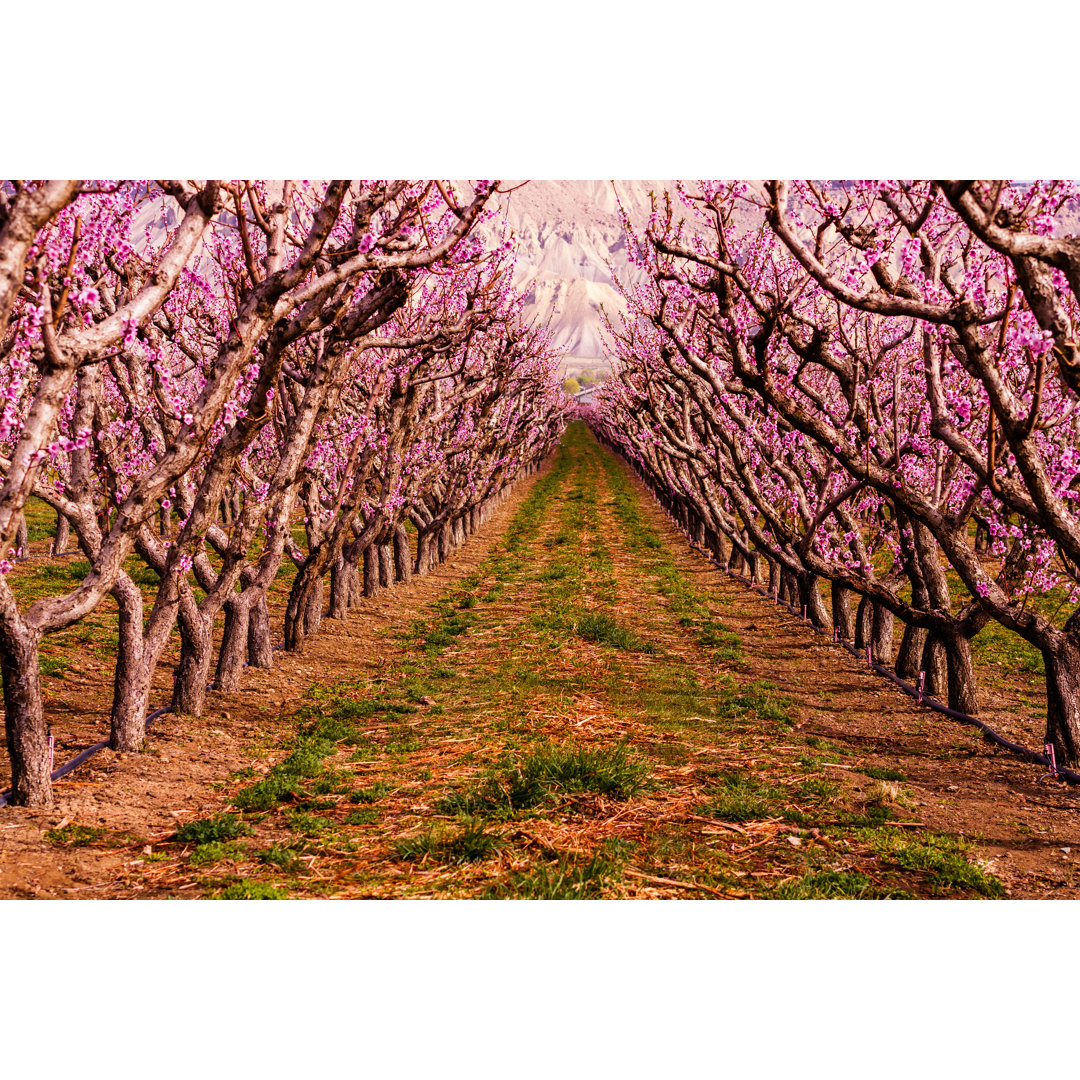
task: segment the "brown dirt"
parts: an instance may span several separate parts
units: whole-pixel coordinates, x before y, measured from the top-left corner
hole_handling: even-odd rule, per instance
[[[919,805],[912,816],[932,828],[973,839],[981,857],[1014,898],[1080,897],[1080,790],[1043,777],[1046,770],[1027,763],[983,740],[977,731],[920,706],[838,646],[824,640],[794,616],[719,569],[688,545],[685,537],[633,475],[651,523],[670,546],[682,571],[695,574],[695,583],[714,591],[722,621],[741,637],[753,678],[772,680],[794,704],[799,717],[795,730],[855,749],[872,764],[902,771]],[[1040,735],[1008,710],[1008,701],[987,702],[984,688],[982,718],[1002,734],[1038,750]]]
[[[273,670],[246,669],[243,688],[235,694],[208,692],[206,712],[199,718],[166,714],[154,722],[142,754],[124,754],[105,749],[54,785],[55,805],[46,811],[0,806],[0,898],[95,898],[139,895],[145,886],[127,870],[137,865],[130,847],[122,851],[57,847],[44,841],[45,831],[72,823],[124,833],[149,845],[175,832],[177,825],[222,808],[216,789],[232,771],[250,764],[250,744],[279,734],[281,716],[302,699],[310,684],[376,673],[383,662],[387,634],[405,626],[450,583],[468,575],[495,543],[531,486],[532,480],[520,484],[482,529],[430,573],[376,597],[365,598],[346,620],[325,620],[300,653],[276,652]],[[51,681],[45,707],[57,733],[58,765],[84,747],[107,736],[111,691],[109,666],[88,658],[77,675]],[[165,660],[158,666],[154,699],[167,701],[171,692],[171,667]],[[280,598],[270,611],[279,632],[285,602]]]
[[[56,787],[57,805],[49,812],[0,807],[0,897],[94,897],[197,895],[198,882],[173,876],[156,882],[153,870],[137,858],[140,845],[161,841],[186,820],[225,809],[228,799],[218,790],[230,772],[250,763],[253,743],[269,744],[284,733],[283,717],[315,682],[377,675],[393,651],[386,634],[407,625],[452,583],[472,572],[496,542],[531,485],[523,484],[486,527],[434,573],[362,604],[346,621],[327,621],[301,654],[279,653],[274,671],[247,671],[243,690],[233,695],[209,694],[207,713],[200,719],[167,715],[157,722],[144,755],[119,755],[104,751]],[[1056,782],[1040,782],[1040,770],[987,745],[973,731],[918,706],[795,618],[705,561],[637,484],[645,515],[670,548],[677,565],[710,599],[715,614],[741,638],[744,660],[740,679],[773,681],[796,717],[792,738],[762,736],[739,762],[725,762],[716,749],[692,749],[695,764],[726,765],[793,761],[808,736],[817,736],[857,754],[861,762],[902,771],[916,804],[907,816],[930,829],[966,836],[1012,897],[1076,897],[1076,861],[1080,856],[1080,797]],[[656,747],[666,738],[606,709],[602,694],[584,692],[556,711],[528,716],[538,735],[608,743],[626,734],[651,746],[654,772],[664,777],[667,795],[623,806],[593,795],[588,814],[521,824],[516,840],[539,851],[587,851],[601,838],[646,836],[666,826],[693,827],[704,845],[724,844],[746,861],[756,878],[786,873],[773,853],[787,828],[778,819],[739,826],[693,819],[695,765],[655,760]],[[67,682],[49,704],[68,742],[83,745],[100,737],[110,697],[103,664]],[[620,590],[614,610],[629,627],[658,624],[643,613],[658,608],[659,598],[641,592],[633,555],[618,542],[618,532],[607,509],[601,511]],[[676,879],[681,869],[672,863],[667,874],[631,866],[623,896],[739,895]],[[44,831],[69,821],[130,834],[139,841],[122,849],[62,848],[43,842]],[[463,757],[476,740],[450,739],[411,759],[450,782],[476,773]],[[1039,740],[1017,717],[995,701],[986,716],[995,727],[1032,746]],[[566,667],[601,677],[605,662],[601,649],[582,642],[565,661]],[[404,835],[423,821],[431,807],[404,791],[394,802]],[[672,627],[656,640],[665,652],[702,668],[693,644]],[[869,786],[868,778],[841,764],[826,767],[847,792]],[[498,709],[493,702],[477,701],[477,740]],[[620,664],[648,666],[648,658],[623,653]],[[162,665],[158,698],[167,697],[169,678]],[[522,617],[528,598],[519,594],[512,602]]]

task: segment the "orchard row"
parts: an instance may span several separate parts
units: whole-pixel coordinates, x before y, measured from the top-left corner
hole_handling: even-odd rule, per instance
[[[1080,240],[1073,238],[1080,207],[1076,186],[1058,182],[771,182],[761,184],[709,182],[678,188],[678,197],[655,201],[648,226],[637,231],[627,219],[633,273],[622,287],[629,310],[607,324],[616,372],[588,410],[593,429],[636,464],[691,535],[723,561],[768,584],[821,628],[829,627],[964,713],[979,711],[971,641],[993,619],[1037,648],[1046,665],[1047,735],[1060,765],[1080,764],[1080,303]],[[901,643],[894,651],[895,619],[905,625]]]
[[[428,569],[471,532],[515,479],[534,468],[560,438],[569,404],[559,385],[558,359],[544,333],[526,324],[511,279],[513,256],[509,243],[477,238],[498,185],[394,181],[142,183],[8,182],[0,186],[0,652],[14,803],[47,806],[52,798],[38,652],[44,636],[74,625],[111,595],[120,610],[110,743],[117,750],[136,750],[143,740],[153,674],[177,627],[181,642],[171,708],[198,716],[209,684],[235,690],[246,665],[273,666],[267,593],[285,559],[296,566],[284,622],[284,648],[296,649],[320,626],[327,578],[330,617],[344,617],[360,596]],[[26,549],[24,509],[35,496],[58,514],[53,554],[77,544],[90,570],[73,589],[20,605],[6,575]],[[155,572],[161,583],[150,610],[124,562],[135,555]],[[221,615],[225,629],[216,650],[214,626]]]

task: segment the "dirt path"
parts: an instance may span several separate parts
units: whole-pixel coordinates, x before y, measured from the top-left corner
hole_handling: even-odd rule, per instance
[[[1037,769],[989,751],[966,731],[918,708],[791,618],[696,555],[626,469],[579,428],[572,428],[556,458],[533,484],[523,486],[486,530],[432,576],[368,602],[343,624],[328,623],[301,656],[283,656],[274,672],[248,672],[243,693],[213,696],[213,707],[197,726],[164,717],[144,756],[104,755],[58,788],[58,808],[47,814],[0,808],[0,895],[12,896],[695,897],[1075,896],[1073,853],[1080,853],[1075,797],[1037,782]]]

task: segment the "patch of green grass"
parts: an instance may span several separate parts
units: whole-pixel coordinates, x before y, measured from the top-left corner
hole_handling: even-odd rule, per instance
[[[198,844],[189,856],[189,863],[194,866],[207,865],[219,862],[226,859],[235,858],[242,855],[244,850],[240,844],[228,844],[217,841]]]
[[[439,812],[470,816],[507,817],[518,811],[558,802],[562,797],[579,793],[592,792],[623,800],[633,797],[643,788],[648,772],[648,763],[631,756],[626,745],[622,743],[613,748],[595,749],[553,744],[542,745],[520,763],[495,770],[482,782],[470,790],[451,793],[435,805]]]
[[[601,898],[608,887],[621,877],[622,859],[601,848],[585,864],[566,856],[553,864],[541,863],[527,871],[513,873],[508,878],[493,885],[481,898],[492,899],[578,900]]]
[[[299,810],[285,812],[285,816],[291,830],[307,837],[315,837],[334,828],[334,822],[326,818]]]
[[[228,886],[216,894],[216,899],[227,900],[267,900],[288,899],[288,894],[286,890],[272,886],[268,883],[252,881],[242,881]]]
[[[39,664],[41,675],[48,677],[61,677],[69,670],[71,665],[64,660],[56,657],[39,656]]]
[[[345,824],[356,825],[375,824],[379,819],[380,815],[378,810],[373,807],[364,807],[350,811],[346,816],[345,820]]]
[[[123,846],[128,840],[110,833],[106,828],[87,826],[72,823],[58,829],[52,829],[45,832],[44,837],[46,841],[57,846],[78,847],[89,846],[97,844],[108,846]]]
[[[254,857],[263,864],[277,866],[286,873],[294,874],[304,868],[300,858],[300,851],[297,847],[275,843],[269,847],[256,852]]]
[[[904,781],[908,778],[902,771],[885,767],[868,766],[859,768],[859,771],[868,777],[882,781]]]
[[[225,813],[208,818],[192,821],[180,827],[175,834],[175,838],[179,843],[201,845],[215,842],[232,840],[251,833],[252,829],[234,814]]]
[[[417,836],[396,841],[395,848],[399,857],[408,860],[422,860],[429,857],[437,861],[454,864],[482,861],[494,855],[504,843],[499,836],[485,831],[486,826],[482,823],[471,822],[457,835],[445,836],[437,827]]]
[[[390,787],[387,783],[379,781],[368,787],[359,789],[351,793],[348,797],[350,802],[355,803],[376,803],[390,792]]]
[[[968,860],[969,846],[960,838],[946,834],[923,833],[911,839],[900,836],[875,834],[872,842],[876,851],[905,870],[921,872],[927,875],[927,882],[935,893],[974,892],[987,897],[1000,898],[1006,895],[1002,883],[994,876]]]
[[[796,881],[783,883],[769,894],[769,898],[783,900],[837,899],[859,899],[910,898],[911,894],[898,890],[879,889],[869,878],[860,873],[834,870],[810,871]]]
[[[782,788],[776,787],[747,772],[730,771],[720,775],[717,787],[710,801],[698,809],[701,815],[722,821],[741,822],[782,816],[788,793]]]
[[[581,638],[599,644],[609,645],[621,650],[655,653],[655,646],[640,639],[625,627],[620,626],[614,618],[602,612],[587,612],[576,621],[576,632]]]
[[[288,757],[270,770],[263,779],[237,792],[233,797],[233,804],[242,810],[263,811],[271,809],[280,802],[303,793],[302,780],[318,776],[324,769],[323,760],[335,752],[336,744],[331,740],[314,736],[300,736],[294,742],[295,748]]]

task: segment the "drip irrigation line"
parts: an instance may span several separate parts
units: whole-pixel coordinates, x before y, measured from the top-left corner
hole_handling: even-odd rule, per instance
[[[109,740],[103,740],[86,748],[69,761],[65,763],[52,772],[49,781],[54,782],[66,775],[95,754],[109,745]],[[148,730],[152,722],[159,717],[173,710],[171,705],[160,708],[149,714],[144,723],[144,728]],[[0,793],[0,806],[8,804],[12,791],[11,789]]]
[[[1080,772],[1057,765],[1047,754],[1041,754],[1005,738],[984,722],[963,712],[953,709],[903,680],[890,669],[870,658],[868,665],[875,673],[890,680],[915,701],[958,722],[978,728],[987,740],[1034,764],[1044,766],[1050,770],[1050,775],[1056,775],[1070,784],[1080,785]],[[791,604],[758,585],[742,574],[721,563],[709,552],[700,546],[675,522],[676,526],[690,541],[691,546],[716,566],[764,597],[783,607],[817,634],[842,646],[859,660],[867,659],[855,646],[842,637],[832,635],[816,625]]]

